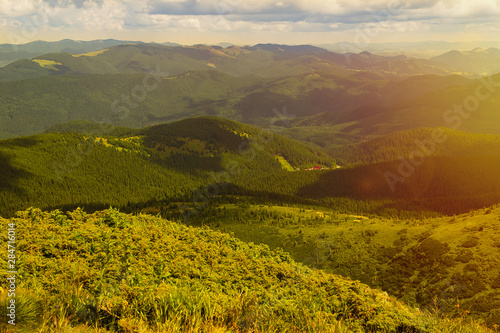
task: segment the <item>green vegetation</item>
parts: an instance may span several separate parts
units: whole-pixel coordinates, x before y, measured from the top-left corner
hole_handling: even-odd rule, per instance
[[[370,164],[397,160],[403,157],[407,158],[413,155],[436,156],[478,156],[500,156],[500,136],[484,134],[474,134],[466,133],[446,128],[433,129],[429,128],[421,128],[416,129],[403,131],[392,133],[370,141],[361,143],[344,145],[340,147],[327,149],[327,152],[337,160],[340,165]],[[428,143],[433,141],[433,133],[437,130],[444,139],[443,142],[439,142]]]
[[[195,191],[215,182],[220,191],[235,191],[235,193],[264,192],[289,195],[309,179],[317,179],[317,174],[306,174],[301,182],[293,183],[288,182],[287,173],[273,155],[280,154],[295,167],[310,167],[316,164],[334,166],[334,161],[326,155],[286,138],[242,124],[215,118],[195,118],[174,123],[138,130],[112,128],[115,136],[106,135],[106,127],[71,124],[71,128],[80,127],[85,134],[67,133],[48,133],[35,136],[0,141],[0,169],[3,176],[0,180],[0,215],[11,216],[17,211],[33,206],[48,208],[68,208],[82,206],[90,210],[101,209],[111,205],[130,211],[158,202],[179,201],[192,201]],[[271,182],[272,177],[278,179],[276,183]]]
[[[284,169],[288,171],[295,171],[295,170],[286,159],[282,156],[277,155],[276,158],[281,164],[283,168]]]
[[[77,120],[110,121],[117,125],[137,128],[194,116],[217,116],[262,126],[283,126],[283,119],[272,121],[277,115],[272,111],[286,109],[288,114],[301,118],[293,123],[302,126],[336,126],[335,132],[342,132],[352,137],[384,134],[406,128],[395,128],[391,120],[394,112],[401,116],[413,118],[414,112],[400,115],[403,104],[405,110],[421,104],[417,99],[432,93],[442,92],[444,88],[457,89],[463,94],[467,94],[473,81],[457,76],[423,75],[402,80],[406,72],[392,73],[377,68],[373,60],[383,63],[383,57],[372,56],[377,59],[368,60],[363,56],[346,64],[346,57],[313,47],[292,47],[285,50],[278,46],[262,45],[250,48],[231,47],[226,49],[206,46],[178,47],[143,44],[113,46],[103,52],[93,52],[91,56],[77,56],[67,53],[55,53],[37,57],[31,60],[20,60],[0,69],[0,88],[0,138],[37,134],[58,123]],[[425,117],[408,127],[443,126],[442,122],[436,124],[435,117]],[[440,101],[433,98],[431,108],[441,107]],[[370,128],[379,130],[372,133],[366,132]],[[330,143],[337,141],[330,136]]]
[[[286,115],[305,116],[329,110],[332,104],[345,108],[362,105],[372,94],[356,88],[359,81],[355,78],[347,79],[342,76],[329,74],[311,76],[306,74],[280,79],[265,79],[254,77],[234,77],[214,71],[194,71],[173,76],[153,78],[144,74],[120,74],[70,75],[51,77],[44,77],[20,81],[0,83],[0,139],[12,136],[37,134],[56,124],[78,120],[110,122],[118,126],[141,127],[194,116],[218,116],[252,124],[284,126],[289,120]],[[345,80],[344,85],[349,84],[352,88],[349,92],[345,92],[336,84],[336,80]],[[155,87],[146,91],[143,85],[146,77],[148,87]],[[349,94],[355,94],[357,98],[349,98]],[[378,85],[377,81],[369,84]]]
[[[215,202],[201,213],[191,218],[191,223],[230,233],[243,241],[269,245],[273,249],[282,249],[289,253],[295,260],[324,271],[350,277],[367,284],[373,288],[380,288],[412,305],[429,310],[437,309],[452,316],[460,317],[466,312],[475,319],[492,326],[500,324],[500,287],[499,282],[500,266],[497,259],[500,245],[498,238],[500,234],[500,208],[495,207],[451,217],[419,219],[389,219],[374,215],[364,216],[340,213],[335,210],[326,210],[322,207],[261,204],[251,204],[251,200],[241,198],[230,205]],[[169,217],[177,208],[171,207],[156,212]]]
[[[458,214],[495,204],[500,193],[500,182],[496,171],[500,166],[500,158],[496,156],[468,156],[429,157],[408,176],[400,176],[400,161],[387,162],[358,167],[333,170],[287,172],[274,155],[280,155],[294,168],[310,168],[316,164],[334,168],[335,162],[324,153],[275,134],[226,120],[201,117],[139,130],[113,128],[113,136],[87,124],[71,124],[71,128],[80,128],[86,134],[64,133],[48,133],[37,136],[0,141],[1,166],[6,177],[2,179],[0,213],[6,216],[31,206],[46,208],[67,208],[83,206],[87,209],[100,209],[112,205],[128,211],[163,202],[192,202],[196,190],[217,192],[207,196],[222,194],[244,195],[294,203],[313,199],[320,205],[346,212],[404,217],[433,216],[437,213]],[[386,179],[387,171],[400,178],[392,183],[394,192]],[[204,195],[195,199],[195,205],[208,198]],[[457,146],[467,147],[459,141],[457,135]]]
[[[459,320],[441,319],[403,304],[358,282],[308,268],[296,263],[283,250],[270,250],[268,246],[242,242],[226,234],[205,229],[188,227],[148,215],[125,215],[113,209],[88,214],[80,209],[66,213],[59,211],[45,212],[31,208],[10,220],[0,219],[2,227],[14,222],[19,238],[16,251],[19,255],[17,277],[19,281],[17,300],[22,305],[18,309],[19,319],[26,319],[15,328],[28,332],[62,332],[70,330],[76,332],[317,332],[487,332],[486,329],[464,319]],[[6,293],[0,290],[1,308],[5,311]],[[7,264],[2,257],[2,267]],[[2,320],[2,330],[7,328]]]
[[[80,52],[39,54],[0,67],[0,140],[0,182],[0,222],[17,224],[18,314],[20,332],[181,332],[458,332],[489,332],[478,323],[496,331],[500,324],[500,266],[498,262],[500,208],[500,141],[498,136],[499,74],[478,81],[451,74],[456,68],[425,60],[374,55],[367,52],[345,56],[314,47],[261,44],[252,47],[172,46],[132,43],[116,46],[117,41],[103,41],[101,49],[94,43],[83,43]],[[6,288],[0,287],[0,315],[5,316]],[[48,45],[37,42],[31,48],[21,47],[21,54],[30,54]],[[0,63],[12,60],[0,46]],[[56,43],[73,51],[71,40]],[[0,331],[10,332],[3,321]]]

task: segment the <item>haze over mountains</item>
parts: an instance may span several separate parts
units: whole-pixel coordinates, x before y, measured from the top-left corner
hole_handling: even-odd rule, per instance
[[[374,41],[365,43],[362,39],[358,43],[350,42],[341,42],[316,45],[335,52],[342,53],[350,52],[357,53],[365,51],[382,55],[398,55],[403,54],[412,57],[429,59],[429,58],[438,56],[452,50],[461,51],[469,51],[478,48],[488,49],[489,48],[500,48],[500,42],[496,41],[451,42],[443,41],[411,42],[378,42]]]

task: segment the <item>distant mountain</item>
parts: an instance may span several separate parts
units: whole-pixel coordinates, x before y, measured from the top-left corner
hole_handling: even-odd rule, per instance
[[[479,133],[500,135],[498,108],[500,97],[500,75],[496,75],[480,80],[470,80],[455,76],[433,80],[429,77],[416,77],[394,83],[389,83],[383,88],[380,96],[386,97],[386,103],[383,97],[376,102],[340,114],[326,113],[295,120],[293,124],[297,126],[332,126],[331,131],[363,140],[374,138],[395,132],[422,127],[447,127],[470,133]],[[464,103],[474,103],[473,112],[465,109]],[[481,94],[486,94],[487,98],[480,101],[476,96],[478,89]],[[324,136],[321,139],[323,147],[328,145],[328,138]],[[401,95],[408,91],[405,101]],[[473,106],[468,104],[469,109]]]
[[[158,68],[173,75],[192,70],[214,69],[233,76],[252,75],[263,77],[277,77],[307,73],[313,73],[319,70],[326,71],[365,70],[395,78],[421,74],[435,74],[442,75],[451,73],[451,69],[444,65],[439,66],[432,62],[404,57],[380,57],[368,53],[356,54],[339,54],[309,45],[294,46],[271,44],[260,44],[245,47],[233,46],[226,47],[201,45],[185,46],[167,46],[156,44],[130,43],[121,45],[113,46],[84,54],[77,55],[69,53],[51,53],[35,57],[30,60],[25,59],[14,62],[0,69],[0,81],[15,80],[26,78],[50,75],[83,74],[115,74],[125,72],[145,72],[151,68]]]
[[[36,41],[25,44],[0,44],[0,67],[21,59],[30,59],[48,53],[58,53],[62,52],[76,54],[80,54],[102,50],[112,46],[118,45],[126,43],[130,43],[130,41],[125,41],[110,39],[104,40],[82,41],[78,41],[67,39],[54,42]]]
[[[404,55],[421,59],[426,59],[437,56],[452,50],[465,51],[480,47],[481,48],[500,48],[500,42],[496,41],[453,42],[436,41],[425,41],[421,42],[395,42],[379,43],[375,42],[365,43],[356,43],[344,42],[324,44],[319,44],[318,46],[334,52],[343,53],[358,53],[365,51],[385,56]]]
[[[182,74],[156,78],[142,74],[107,74],[46,76],[13,82],[0,82],[0,138],[37,134],[57,123],[78,120],[98,121],[107,120],[118,126],[139,127],[196,116],[218,116],[261,126],[269,126],[273,118],[277,116],[274,110],[294,116],[297,120],[288,119],[294,126],[331,125],[357,121],[383,111],[397,103],[407,102],[444,87],[464,84],[471,81],[461,77],[421,76],[400,81],[388,81],[384,76],[364,71],[351,71],[341,68],[334,72],[319,71],[313,74],[304,74],[274,78],[261,78],[253,76],[235,77],[212,70],[192,71]],[[307,64],[303,64],[304,58],[299,57],[289,61],[295,69],[306,68]],[[144,79],[155,89],[145,90],[145,96],[134,97],[144,85]]]
[[[476,73],[480,75],[488,75],[500,73],[500,48],[490,48],[486,49],[476,48],[470,51],[460,51],[454,50],[430,59],[432,61],[452,66],[458,70],[468,73]]]

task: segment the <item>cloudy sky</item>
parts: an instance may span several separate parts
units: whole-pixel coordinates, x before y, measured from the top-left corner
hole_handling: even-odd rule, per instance
[[[274,42],[292,44],[318,44],[345,41],[355,43],[375,42],[443,40],[448,41],[500,41],[500,0],[279,0],[50,0],[0,0],[0,43],[23,43],[35,40],[58,40],[66,38],[88,40],[108,38],[163,42],[169,41],[185,44],[229,42],[239,44],[250,44],[262,42]]]

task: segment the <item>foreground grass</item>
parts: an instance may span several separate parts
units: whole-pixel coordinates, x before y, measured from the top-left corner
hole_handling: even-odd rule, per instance
[[[279,250],[270,250],[269,246],[243,243],[229,235],[204,228],[192,228],[147,215],[126,215],[112,209],[91,214],[78,210],[64,214],[60,211],[44,212],[31,208],[12,220],[0,219],[5,231],[8,223],[16,223],[17,288],[16,293],[17,331],[32,332],[469,332],[488,332],[488,330],[463,319],[452,320],[423,313],[361,283],[309,268],[293,261],[287,253]],[[0,317],[6,318],[7,293],[3,288],[0,293]],[[0,329],[4,332],[14,331],[4,318],[0,323]],[[1,260],[2,267],[7,267],[5,255]],[[5,245],[7,239],[4,231],[2,238]]]
[[[493,328],[500,323],[500,264],[498,260],[500,228],[500,207],[496,206],[451,217],[442,217],[426,219],[388,219],[375,216],[363,216],[340,213],[319,208],[263,205],[252,205],[242,202],[234,204],[214,204],[189,221],[196,225],[207,225],[213,229],[232,233],[236,237],[246,242],[265,243],[273,249],[279,247],[291,254],[293,260],[327,272],[349,277],[367,284],[373,288],[381,289],[410,305],[431,310],[436,308],[450,316],[459,317],[466,311],[470,317]]]

